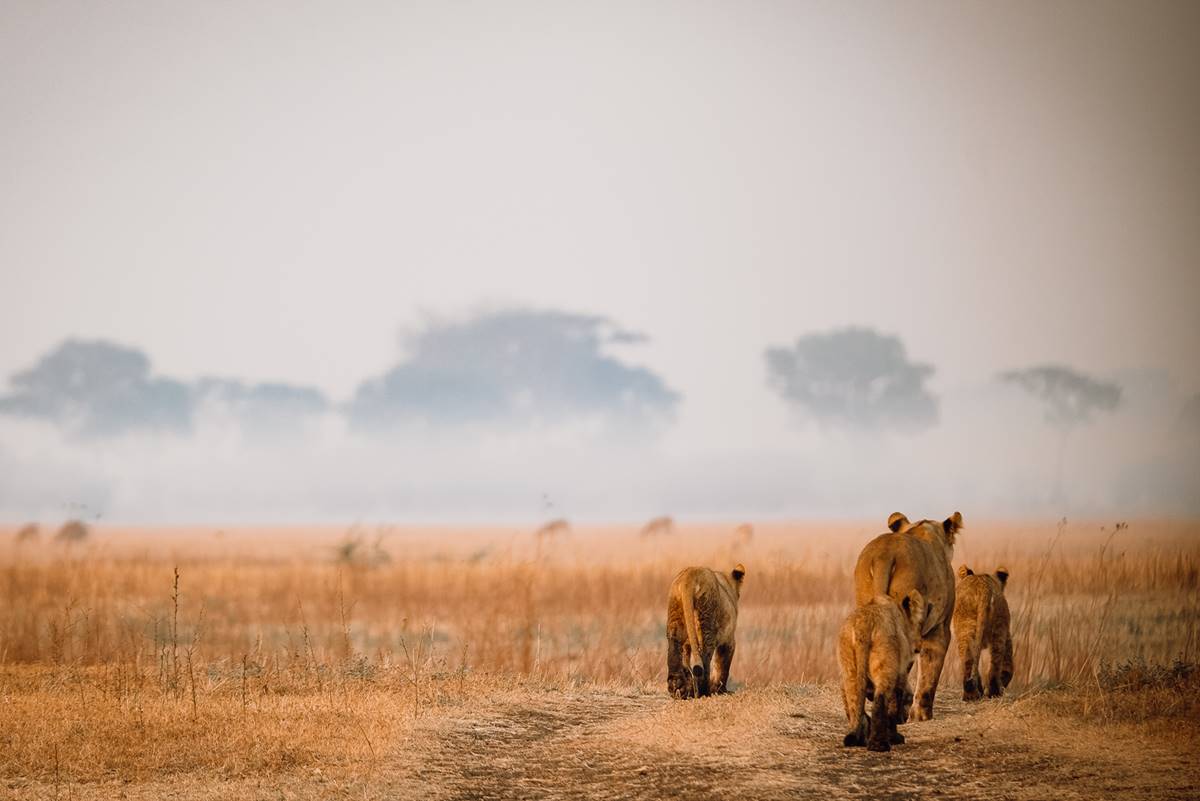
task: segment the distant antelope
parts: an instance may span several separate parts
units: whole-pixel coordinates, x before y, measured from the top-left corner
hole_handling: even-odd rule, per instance
[[[89,534],[88,526],[79,520],[70,520],[63,525],[58,531],[55,536],[55,541],[70,544],[82,542],[88,538]]]
[[[535,532],[535,537],[539,543],[545,540],[553,540],[559,536],[569,534],[571,530],[568,520],[560,518],[547,522]]]
[[[640,531],[639,536],[647,539],[662,535],[668,535],[674,533],[674,522],[672,517],[663,515],[665,516],[656,517],[647,522]]]
[[[748,544],[753,540],[754,534],[754,528],[750,523],[745,523],[738,526],[734,531],[733,535],[734,543],[740,545]]]

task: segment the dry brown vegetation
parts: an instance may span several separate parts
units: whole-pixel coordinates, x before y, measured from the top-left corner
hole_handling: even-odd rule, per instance
[[[834,787],[852,795],[865,767],[840,749],[841,712],[834,688],[836,631],[852,600],[850,574],[858,549],[884,526],[867,524],[756,524],[753,540],[734,536],[734,527],[676,524],[669,535],[641,539],[638,526],[572,529],[550,539],[519,529],[246,530],[95,530],[84,544],[18,542],[13,531],[0,531],[0,789],[24,796],[160,796],[170,787],[186,797],[259,797],[267,787],[298,797],[384,797],[407,789],[435,797],[554,796],[565,787],[597,797],[602,775],[632,775],[623,795],[703,794],[715,780],[746,783],[752,797]],[[1104,786],[1165,798],[1182,776],[1173,759],[1196,744],[1200,679],[1194,671],[1200,602],[1200,538],[1191,524],[976,524],[969,520],[954,559],[980,570],[1008,566],[1017,672],[1005,701],[963,706],[957,666],[949,660],[934,723],[913,725],[895,765],[917,760],[923,733],[942,759],[968,738],[1074,725],[1057,751],[1151,731],[1162,769],[1159,784]],[[727,569],[739,560],[747,565],[731,697],[670,705],[665,696],[665,593],[674,572],[690,563]],[[824,764],[824,785],[800,769],[800,756]],[[697,731],[725,745],[716,755],[691,741]]]

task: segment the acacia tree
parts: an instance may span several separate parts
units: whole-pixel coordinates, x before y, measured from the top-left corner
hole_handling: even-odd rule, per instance
[[[1119,407],[1121,400],[1121,389],[1119,385],[1093,378],[1067,367],[1055,365],[1042,365],[1002,372],[997,377],[1003,382],[1016,385],[1042,403],[1046,421],[1060,432],[1059,445],[1056,457],[1053,500],[1062,500],[1062,478],[1066,445],[1072,430],[1091,421],[1095,413],[1111,413]]]
[[[486,312],[458,321],[432,321],[405,339],[405,357],[388,371],[361,383],[347,409],[351,425],[362,431],[382,431],[411,421],[436,425],[507,424],[520,425],[597,418],[619,421],[624,427],[647,423],[654,427],[670,419],[681,397],[654,372],[645,368],[628,365],[606,352],[609,345],[641,342],[645,337],[620,329],[604,317],[518,308]]]
[[[235,379],[209,378],[188,382],[158,375],[152,371],[149,357],[140,350],[103,340],[87,341],[70,338],[39,359],[33,366],[10,377],[11,393],[0,395],[0,414],[47,420],[73,435],[85,438],[113,437],[140,431],[162,431],[185,433],[191,430],[198,407],[212,405],[234,414],[255,435],[278,430],[329,408],[324,395],[314,388],[277,383],[247,384]]]
[[[902,430],[920,430],[936,424],[938,417],[938,400],[924,385],[936,370],[930,365],[910,362],[903,344],[897,337],[881,334],[868,328],[850,327],[826,333],[813,333],[798,338],[792,347],[769,347],[766,352],[769,386],[805,416],[826,427],[861,430],[897,429]]]

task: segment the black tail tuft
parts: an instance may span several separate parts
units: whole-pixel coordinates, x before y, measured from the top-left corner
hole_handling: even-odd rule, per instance
[[[695,694],[696,697],[707,697],[710,693],[709,680],[703,665],[694,665],[691,669]]]

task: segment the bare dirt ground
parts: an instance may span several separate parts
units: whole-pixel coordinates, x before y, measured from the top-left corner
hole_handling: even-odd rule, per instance
[[[824,798],[1056,799],[1111,798],[1192,799],[1200,788],[1196,726],[1097,724],[1052,715],[1038,697],[965,704],[943,691],[935,720],[903,727],[909,742],[883,754],[841,747],[844,722],[837,690],[832,685],[748,688],[728,696],[683,702],[640,690],[521,688],[441,709],[417,720],[391,742],[372,744],[375,757],[366,769],[306,767],[253,777],[181,773],[150,780],[73,783],[9,781],[0,791],[14,798],[133,799],[380,799],[735,798],[751,799]]]

